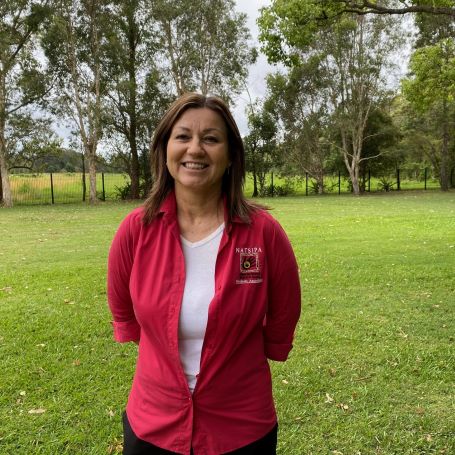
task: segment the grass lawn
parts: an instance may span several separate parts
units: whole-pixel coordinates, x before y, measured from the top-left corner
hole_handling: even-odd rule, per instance
[[[293,244],[300,265],[303,294],[302,316],[289,362],[273,364],[274,390],[280,422],[279,455],[322,454],[349,455],[366,454],[455,454],[455,320],[455,193],[432,192],[379,194],[360,197],[344,196],[306,197],[265,200],[285,228]],[[82,205],[29,206],[0,211],[0,454],[22,455],[47,454],[121,454],[121,418],[135,366],[136,345],[113,343],[105,291],[106,258],[109,244],[120,221],[135,205],[124,203],[107,203],[94,207]]]

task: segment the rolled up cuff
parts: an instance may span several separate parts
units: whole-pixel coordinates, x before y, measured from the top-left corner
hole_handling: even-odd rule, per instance
[[[139,341],[140,337],[141,330],[138,322],[134,319],[135,320],[119,322],[117,321],[112,321],[113,328],[114,332],[114,338],[116,341],[121,343],[133,341]]]
[[[267,358],[271,360],[278,361],[286,361],[289,353],[292,349],[293,345],[289,343],[281,344],[273,343],[269,343],[265,342],[265,353]]]

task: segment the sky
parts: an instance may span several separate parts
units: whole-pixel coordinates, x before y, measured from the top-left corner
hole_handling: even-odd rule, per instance
[[[265,96],[266,87],[265,76],[271,72],[276,71],[276,67],[269,65],[265,56],[260,52],[256,63],[249,68],[248,89],[253,102],[256,98]],[[265,6],[269,6],[271,2],[268,0],[236,0],[236,10],[247,14],[248,18],[247,24],[251,34],[254,45],[259,49],[258,34],[258,27],[255,20],[259,17],[259,9]],[[245,110],[249,101],[248,93],[244,90],[236,101],[236,105],[233,110],[233,114],[240,130],[241,134],[244,135],[248,133],[248,127],[246,117]]]

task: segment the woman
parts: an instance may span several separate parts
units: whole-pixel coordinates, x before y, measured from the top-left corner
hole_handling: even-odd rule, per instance
[[[108,300],[113,317],[114,337],[119,342],[135,342],[140,345],[137,366],[124,418],[124,454],[170,454],[218,455],[227,453],[267,455],[276,453],[277,420],[272,395],[271,377],[267,359],[285,361],[292,346],[293,333],[300,314],[300,291],[297,267],[293,251],[283,230],[269,214],[246,201],[242,193],[245,171],[243,143],[233,117],[222,99],[189,93],[174,102],[157,127],[151,146],[154,185],[144,206],[131,212],[122,223],[113,241],[109,255],[108,274]]]

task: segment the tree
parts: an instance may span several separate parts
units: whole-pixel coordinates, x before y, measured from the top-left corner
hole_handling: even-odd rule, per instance
[[[354,13],[360,15],[370,14],[393,15],[399,15],[413,13],[422,13],[426,14],[450,16],[455,17],[454,1],[450,0],[433,0],[430,5],[427,0],[416,0],[388,2],[380,2],[369,0],[334,0],[333,3],[337,3],[340,13]],[[322,10],[322,15],[324,10],[324,4],[328,1],[318,0]]]
[[[455,162],[454,157],[449,155],[450,145],[454,141],[455,93],[455,43],[453,39],[446,38],[433,45],[417,49],[411,57],[410,66],[413,77],[402,80],[403,93],[406,98],[417,111],[423,114],[431,111],[435,114],[436,126],[440,133],[440,162],[439,173],[441,190],[448,190],[450,186],[450,164]]]
[[[35,36],[49,12],[48,5],[48,0],[3,0],[0,4],[0,166],[1,194],[0,201],[5,206],[10,208],[13,204],[9,180],[8,164],[9,156],[9,139],[7,135],[8,126],[12,119],[26,110],[28,106],[41,102],[46,92],[46,79],[35,53]]]
[[[244,139],[246,155],[246,169],[253,174],[253,191],[252,198],[264,194],[266,174],[277,164],[276,147],[276,143],[275,139],[277,132],[276,122],[271,113],[266,106],[258,104],[253,105],[250,100],[249,111],[247,114],[250,133]]]
[[[158,34],[163,57],[173,81],[175,89],[178,95],[188,91],[198,91],[204,94],[217,94],[228,100],[234,95],[240,92],[247,76],[248,66],[256,59],[256,52],[249,44],[250,35],[246,25],[246,15],[234,12],[235,2],[231,0],[158,0],[154,2],[153,15],[159,27]]]
[[[103,33],[104,27],[102,21],[106,19],[105,9],[106,5],[102,0],[56,0],[54,15],[42,40],[43,45],[49,66],[49,71],[57,80],[54,108],[54,113],[64,116],[72,120],[77,127],[88,163],[90,186],[89,200],[92,205],[97,201],[96,184],[96,169],[97,149],[102,133],[102,94],[103,88],[101,84],[103,66],[102,57]]]
[[[328,93],[325,86],[324,68],[320,66],[320,56],[314,56],[300,66],[292,68],[287,75],[278,74],[269,76],[267,81],[268,91],[267,103],[276,115],[276,119],[283,132],[282,150],[284,150],[285,173],[296,174],[300,176],[310,175],[315,181],[319,193],[324,192],[324,176],[327,162],[330,158],[331,148],[327,141],[329,120],[328,103]]]
[[[431,167],[435,175],[439,175],[440,161],[439,151],[440,147],[440,141],[439,136],[434,119],[438,117],[439,113],[430,110],[424,113],[418,112],[415,109],[402,95],[397,95],[392,103],[391,110],[391,114],[394,124],[399,128],[400,140],[396,148],[405,158],[404,163],[407,167],[414,168],[416,176],[424,168]]]
[[[418,33],[415,45],[416,48],[423,47],[429,45],[434,45],[440,41],[447,38],[455,38],[455,21],[452,16],[442,15],[433,15],[420,13],[415,15],[415,23],[418,29]]]
[[[158,44],[155,38],[157,27],[151,14],[154,6],[150,0],[112,0],[110,19],[107,24],[106,35],[108,42],[105,48],[106,66],[104,81],[106,88],[106,133],[110,148],[131,178],[129,198],[140,198],[140,177],[147,181],[148,161],[140,158],[148,153],[150,133],[155,127],[165,108],[173,98],[171,86],[166,83],[156,63]],[[140,166],[145,162],[145,166]]]
[[[294,12],[286,8],[286,17],[280,9],[280,20],[271,24],[266,21],[267,15],[261,18],[261,36],[266,54],[271,62],[281,61],[293,68],[301,67],[309,59],[317,57],[320,68],[319,76],[324,78],[319,91],[326,91],[327,110],[330,114],[332,123],[339,133],[340,143],[334,143],[343,156],[343,160],[351,180],[354,194],[360,194],[359,180],[360,164],[365,160],[375,158],[363,156],[366,125],[371,109],[382,101],[386,93],[384,88],[386,71],[392,69],[391,55],[398,42],[398,35],[395,28],[395,21],[388,17],[376,16],[345,16],[320,28],[305,29],[300,22],[299,16],[290,15]],[[271,8],[282,4],[277,0]]]
[[[352,17],[352,15],[380,15],[387,16],[412,13],[421,13],[420,16],[439,15],[448,16],[453,20],[455,13],[455,0],[434,0],[430,3],[426,0],[385,0],[380,2],[369,0],[273,0],[271,5],[262,9],[258,22],[260,29],[259,39],[270,62],[278,63],[279,62],[291,63],[296,57],[288,52],[287,46],[296,46],[301,48],[311,44],[321,30],[330,27],[344,17]]]
[[[30,113],[13,116],[10,121],[7,129],[9,164],[8,170],[19,169],[26,169],[33,172],[41,170],[41,164],[46,158],[59,155],[61,151],[61,141],[52,129],[52,120],[48,118],[33,118]]]

